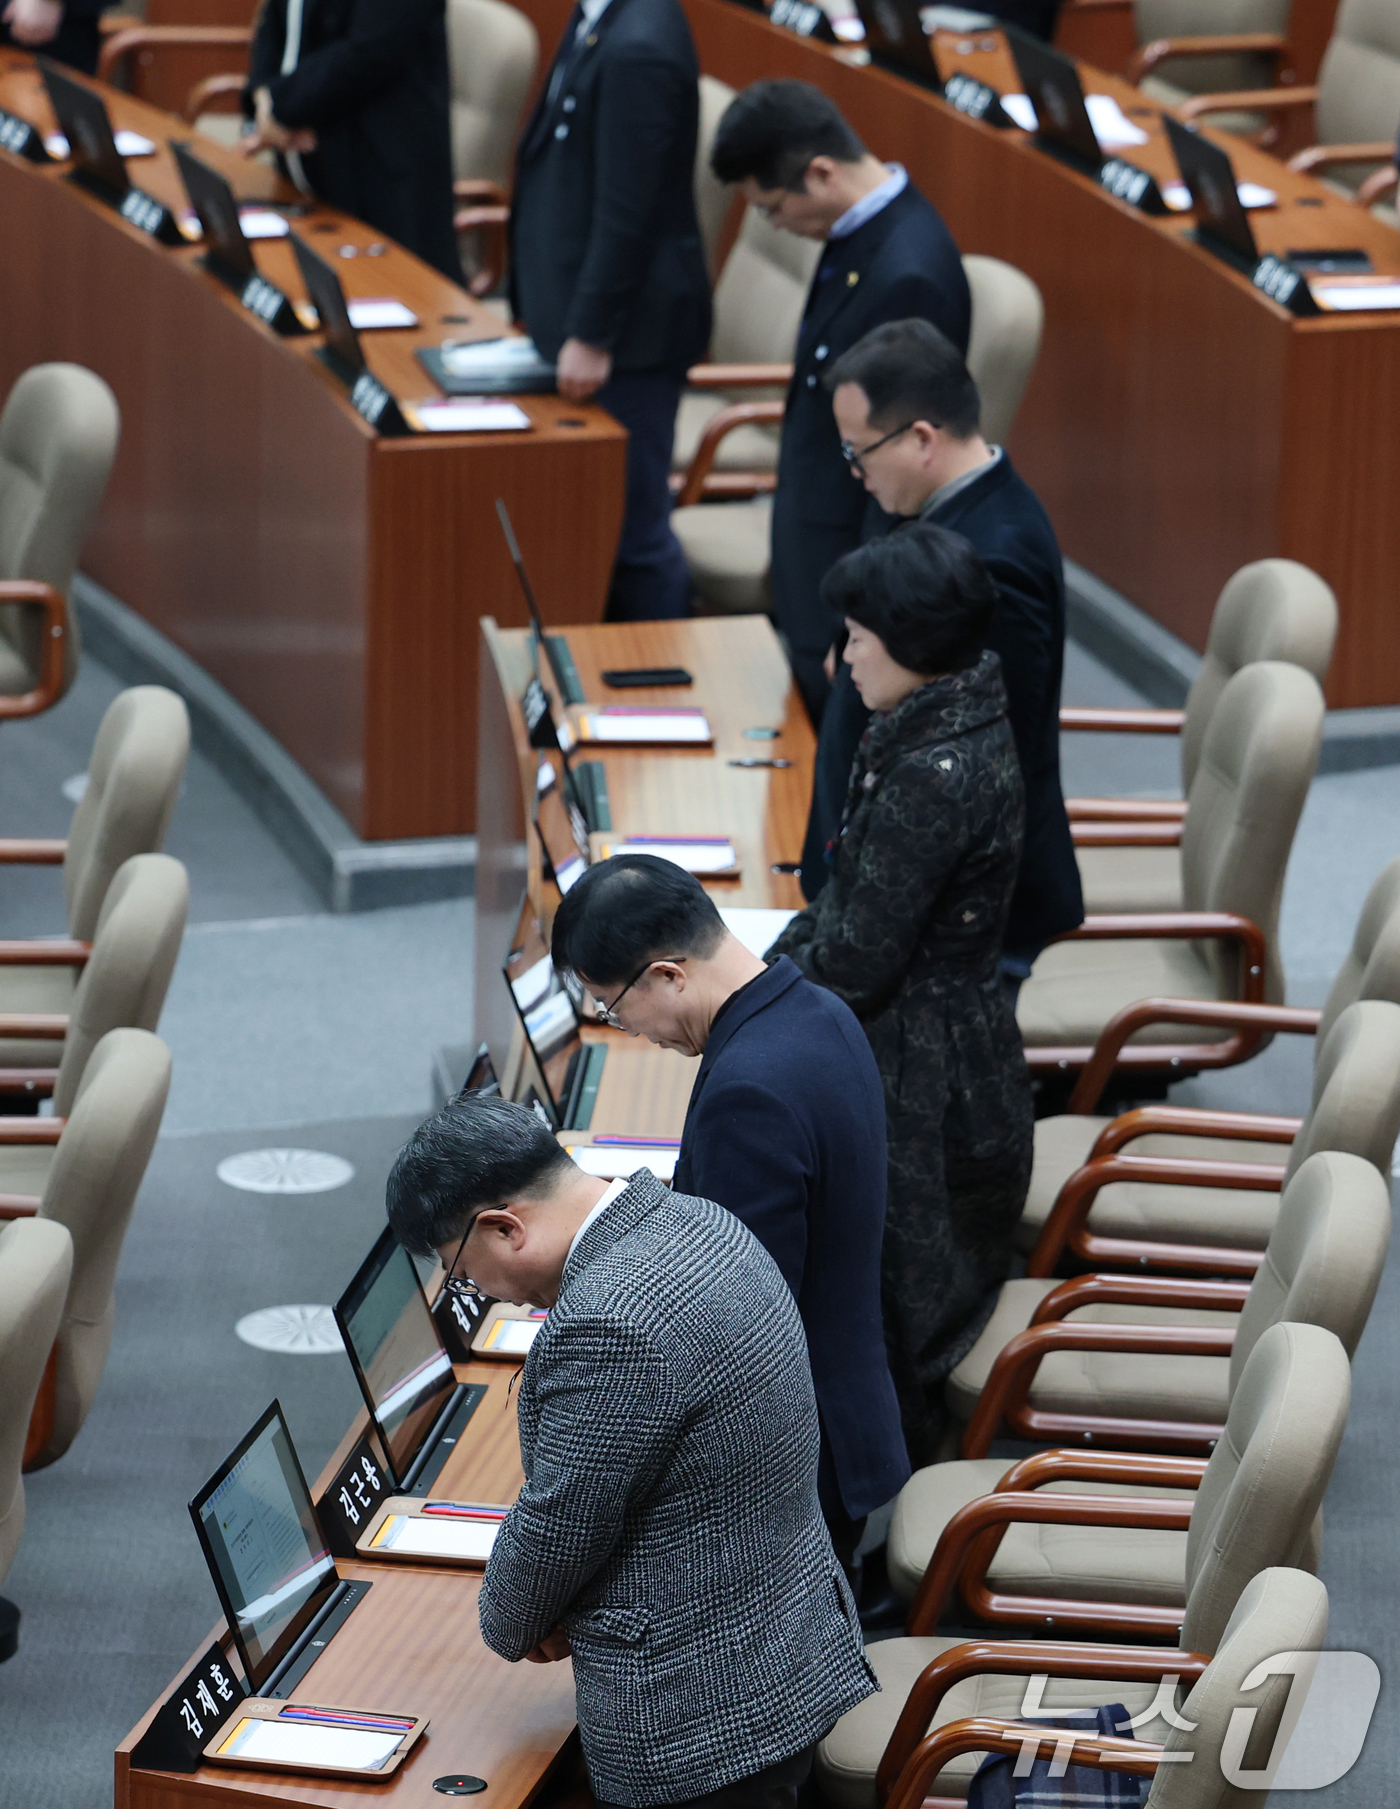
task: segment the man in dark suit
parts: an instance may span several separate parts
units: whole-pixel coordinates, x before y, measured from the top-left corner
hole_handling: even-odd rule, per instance
[[[923,315],[965,350],[970,326],[970,295],[957,248],[943,221],[896,164],[887,166],[865,149],[833,103],[815,87],[796,81],[761,81],[739,94],[721,119],[710,161],[718,179],[732,183],[779,228],[825,242],[802,319],[783,423],[772,530],[772,610],[813,722],[818,721],[830,687],[823,663],[840,626],[820,597],[820,582],[835,561],[861,542],[866,502],[851,484],[821,380],[830,363],[874,326],[889,320]]]
[[[258,19],[243,102],[253,124],[242,145],[248,155],[268,146],[278,152],[297,185],[388,235],[454,281],[463,280],[454,233],[449,114],[449,74],[444,0],[305,0],[304,8],[289,7],[288,0],[266,0]]]
[[[1004,941],[1003,973],[1017,987],[1048,940],[1083,920],[1082,890],[1059,778],[1059,714],[1065,631],[1063,563],[1051,522],[1003,449],[989,447],[979,431],[980,398],[960,353],[928,321],[913,319],[879,327],[832,365],[826,377],[836,427],[851,456],[851,472],[888,517],[921,517],[965,537],[979,554],[997,589],[998,603],[989,644],[1000,656],[1027,801],[1022,861]],[[814,898],[826,876],[825,851],[839,829],[853,755],[869,718],[844,668],[822,725],[803,873],[804,892]]]
[[[95,73],[100,48],[99,17],[109,0],[9,0],[0,11],[0,45],[11,44],[24,49],[39,51],[49,58],[89,74]]]
[[[595,1801],[635,1809],[796,1809],[818,1742],[844,1713],[875,1691],[851,1601],[820,1516],[817,1497],[818,1423],[802,1324],[780,1272],[752,1235],[719,1205],[667,1188],[646,1170],[610,1186],[581,1172],[533,1112],[500,1099],[468,1094],[421,1127],[397,1160],[388,1185],[390,1223],[410,1250],[442,1256],[449,1284],[549,1310],[524,1365],[517,1407],[525,1484],[496,1538],[479,1596],[483,1640],[508,1662],[573,1660],[582,1748]]]
[[[629,430],[626,511],[608,610],[614,621],[688,616],[691,588],[683,553],[670,527],[670,471],[676,413],[686,370],[704,354],[710,331],[710,290],[694,202],[693,175],[698,116],[698,65],[686,18],[677,0],[584,0],[573,13],[519,148],[510,226],[512,305],[544,357],[557,365],[560,394],[571,400],[595,399]]]
[[[821,1501],[838,1555],[851,1568],[867,1514],[891,1500],[910,1474],[884,1339],[880,1299],[880,1260],[887,1175],[884,1094],[869,1042],[854,1015],[835,995],[806,981],[786,957],[769,967],[731,934],[699,880],[671,862],[639,855],[617,857],[590,868],[570,889],[554,919],[553,952],[556,965],[574,971],[621,1028],[702,1060],[689,1103],[675,1178],[676,1188],[714,1199],[744,1222],[774,1258],[797,1301],[806,1330],[822,1430]]]

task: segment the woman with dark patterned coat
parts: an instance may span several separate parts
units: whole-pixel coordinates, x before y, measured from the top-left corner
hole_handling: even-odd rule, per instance
[[[866,1029],[882,1075],[887,1109],[889,1188],[882,1268],[886,1336],[911,1460],[916,1468],[935,1460],[946,1423],[943,1382],[982,1331],[1009,1266],[1012,1231],[1023,1209],[1032,1158],[1033,1116],[1030,1084],[1010,992],[997,972],[1001,941],[1018,869],[1023,829],[1022,785],[998,657],[986,647],[996,593],[966,540],[921,522],[849,554],[830,571],[823,592],[850,631],[845,656],[872,719],[854,761],[832,877],[815,902],[791,921],[773,947],[850,1005]]]

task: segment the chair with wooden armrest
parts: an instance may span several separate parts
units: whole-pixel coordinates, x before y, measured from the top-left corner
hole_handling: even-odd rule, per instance
[[[1174,108],[1196,96],[1226,91],[1270,89],[1295,80],[1287,38],[1291,0],[1156,0],[1134,0],[1138,48],[1124,72],[1151,100]],[[1217,121],[1226,130],[1251,137],[1268,129],[1268,114],[1235,111]]]
[[[81,1428],[96,1395],[110,1344],[114,1319],[113,1285],[126,1229],[159,1130],[169,1086],[170,1054],[164,1042],[146,1030],[126,1028],[112,1030],[98,1043],[86,1065],[67,1119],[32,1120],[5,1126],[0,1155],[22,1139],[54,1145],[52,1163],[34,1216],[64,1224],[73,1239],[74,1266],[63,1314],[36,1402],[24,1455],[25,1470],[40,1469],[64,1454]],[[0,1216],[18,1216],[12,1208],[0,1208]]]
[[[1348,954],[1339,969],[1322,1010],[1251,1004],[1192,1002],[1149,997],[1121,1010],[1106,1026],[1073,1091],[1068,1113],[1039,1119],[1035,1127],[1035,1154],[1026,1205],[1016,1235],[1018,1248],[1029,1252],[1067,1179],[1095,1156],[1121,1151],[1156,1156],[1259,1161],[1259,1133],[1227,1130],[1216,1114],[1203,1115],[1214,1124],[1209,1142],[1191,1130],[1203,1117],[1198,1111],[1191,1119],[1156,1118],[1157,1131],[1145,1132],[1137,1118],[1113,1120],[1095,1113],[1103,1092],[1122,1060],[1123,1048],[1144,1025],[1213,1026],[1236,1037],[1239,1053],[1249,1053],[1253,1038],[1263,1033],[1316,1036],[1319,1049],[1343,1010],[1360,999],[1384,999],[1400,1005],[1400,861],[1399,857],[1384,868],[1369,889]],[[1280,1140],[1290,1141],[1294,1128],[1285,1128]]]
[[[1116,821],[1157,822],[1166,826],[1182,823],[1207,730],[1226,684],[1241,668],[1265,659],[1298,665],[1324,684],[1334,646],[1338,617],[1334,592],[1320,577],[1296,561],[1271,557],[1244,566],[1227,581],[1214,608],[1206,649],[1183,711],[1063,708],[1061,729],[1161,734],[1178,732],[1183,797],[1178,800],[1138,800],[1130,798],[1071,798],[1066,803],[1072,825]],[[1170,844],[1104,846],[1076,836],[1086,911],[1092,914],[1140,910],[1163,911],[1183,908],[1180,852]]]
[[[1259,1570],[1236,1595],[1200,1583],[1188,1599],[1180,1644],[1167,1647],[910,1637],[874,1642],[866,1653],[881,1689],[844,1716],[819,1746],[813,1775],[821,1800],[836,1809],[957,1809],[986,1750],[1020,1752],[1023,1741],[1068,1740],[1066,1732],[1015,1724],[1015,1718],[1119,1702],[1130,1712],[1133,1742],[1073,1736],[1076,1752],[1106,1752],[1145,1776],[1155,1770],[1160,1751],[1192,1751],[1192,1763],[1162,1765],[1147,1799],[1149,1809],[1256,1809],[1261,1799],[1223,1781],[1219,1756],[1238,1705],[1260,1705],[1250,1755],[1267,1751],[1284,1714],[1292,1677],[1272,1674],[1262,1691],[1255,1671],[1282,1652],[1319,1650],[1327,1632],[1327,1593],[1322,1582],[1305,1571],[1276,1567]]]
[[[891,1529],[892,1575],[898,1551],[899,1595],[914,1581],[906,1626],[912,1636],[933,1634],[944,1617],[1007,1626],[1051,1625],[1061,1634],[1177,1636],[1189,1592],[1203,1567],[1233,1573],[1233,1589],[1273,1562],[1315,1567],[1322,1550],[1318,1516],[1347,1419],[1351,1381],[1347,1354],[1333,1332],[1314,1325],[1279,1322],[1265,1330],[1242,1367],[1223,1425],[1213,1426],[1209,1459],[1198,1466],[1180,1458],[1059,1451],[1037,1454],[1011,1467],[992,1489],[956,1498],[976,1478],[970,1461],[945,1466],[937,1503],[926,1485],[916,1509],[911,1481],[897,1500],[898,1535]],[[1015,1386],[1007,1396],[990,1389],[965,1441],[984,1451],[1002,1418],[1017,1424]],[[1150,1346],[1148,1327],[1133,1329]],[[1150,1504],[1154,1517],[1136,1517]]]
[[[73,1263],[73,1244],[67,1228],[55,1221],[35,1219],[0,1225],[0,1582],[5,1578],[19,1546],[25,1524],[25,1499],[22,1475],[22,1457],[33,1408],[49,1353],[57,1334],[70,1283]]]
[[[1317,764],[1324,711],[1322,692],[1311,674],[1292,664],[1260,660],[1230,678],[1211,717],[1190,792],[1181,845],[1184,911],[1180,914],[1095,915],[1042,951],[1020,992],[1016,1013],[1032,1068],[1065,1070],[1086,1063],[1105,1024],[1126,1005],[1149,996],[1281,1002],[1285,989],[1277,936],[1279,901],[1292,838]],[[1224,1065],[1248,1053],[1206,1032],[1189,1056],[1161,1040],[1171,1033],[1155,1027],[1121,1055],[1124,1064],[1166,1071]]]
[[[530,17],[500,0],[448,0],[447,25],[451,88],[450,111],[454,197],[458,205],[454,218],[464,270],[473,293],[484,295],[496,290],[505,274],[507,199],[514,145],[539,60],[539,35]]]
[[[1182,118],[1208,116],[1214,124],[1222,106],[1246,106],[1280,117],[1310,107],[1312,146],[1292,159],[1290,167],[1325,173],[1328,184],[1354,199],[1377,163],[1393,163],[1400,124],[1400,17],[1388,0],[1342,0],[1315,86],[1200,97],[1180,109]]]
[[[248,25],[146,24],[137,22],[124,29],[104,35],[96,72],[99,81],[121,86],[123,79],[133,92],[141,93],[141,83],[131,77],[127,59],[135,57],[139,67],[150,69],[164,53],[194,50],[228,52],[227,61],[231,68],[241,61],[246,76],[247,53],[252,43],[253,27]]]
[[[65,694],[77,672],[81,640],[67,599],[83,545],[102,498],[116,452],[121,418],[110,386],[92,372],[72,363],[52,363],[31,367],[16,380],[0,413],[0,719],[33,715],[49,708]]]

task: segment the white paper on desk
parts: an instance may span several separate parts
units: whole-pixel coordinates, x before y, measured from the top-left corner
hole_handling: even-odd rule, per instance
[[[423,1516],[395,1516],[396,1523],[382,1541],[377,1541],[374,1549],[426,1556],[439,1555],[482,1560],[489,1558],[501,1522],[486,1523],[440,1515]]]
[[[1089,94],[1085,96],[1088,115],[1101,149],[1108,150],[1148,143],[1148,135],[1129,120],[1113,97],[1099,94]],[[1001,96],[1001,104],[1017,126],[1028,131],[1037,130],[1038,118],[1031,98],[1023,93]]]
[[[737,856],[731,840],[719,838],[701,838],[689,839],[673,837],[655,838],[640,835],[608,844],[608,857],[616,855],[648,854],[668,860],[694,874],[722,872],[737,867]]]
[[[258,1719],[246,1718],[217,1750],[220,1757],[264,1760],[289,1766],[310,1764],[359,1769],[378,1769],[399,1746],[402,1736],[397,1733],[311,1725],[303,1722]]]
[[[383,328],[409,328],[419,325],[418,317],[403,303],[393,298],[364,298],[348,301],[347,305],[351,326],[359,331]]]
[[[1310,284],[1313,295],[1322,307],[1335,311],[1363,311],[1367,310],[1388,311],[1400,309],[1400,281],[1382,284],[1366,285]]]
[[[727,929],[752,953],[762,958],[789,921],[797,914],[795,910],[736,907],[721,907],[719,914]]]
[[[587,1174],[604,1179],[629,1178],[640,1169],[647,1168],[660,1180],[669,1182],[673,1177],[679,1151],[618,1146],[580,1145],[571,1147],[569,1153],[576,1164]]]
[[[713,738],[711,728],[703,713],[631,711],[624,707],[616,712],[606,709],[588,714],[584,719],[588,738],[598,742],[637,743],[709,743]]]
[[[156,144],[145,136],[130,130],[122,129],[113,133],[117,153],[124,158],[149,156],[154,154],[157,148]],[[54,133],[44,139],[45,148],[51,156],[60,160],[66,159],[70,152],[69,140],[61,133]]]
[[[1247,210],[1266,208],[1276,205],[1278,200],[1277,192],[1261,185],[1249,182],[1237,183],[1237,192],[1241,203]],[[1178,212],[1188,211],[1192,205],[1190,192],[1185,182],[1173,181],[1163,185],[1161,191],[1165,204],[1170,210]]]
[[[495,1323],[482,1341],[483,1348],[507,1354],[527,1354],[544,1324],[543,1319],[512,1319],[502,1318]]]
[[[513,402],[494,402],[452,399],[448,400],[432,400],[416,404],[416,412],[423,427],[429,431],[446,432],[488,432],[528,430],[533,426],[530,417]]]
[[[245,237],[250,240],[270,239],[287,236],[291,225],[286,217],[267,208],[248,207],[239,209],[240,224]]]
[[[455,378],[494,378],[531,375],[553,369],[541,357],[531,338],[519,335],[505,335],[493,339],[473,342],[447,341],[439,348],[445,373]]]

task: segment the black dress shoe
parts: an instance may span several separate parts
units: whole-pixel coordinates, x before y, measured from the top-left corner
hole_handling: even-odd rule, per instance
[[[5,1598],[0,1597],[0,1664],[13,1657],[18,1649],[21,1612],[17,1605]]]

